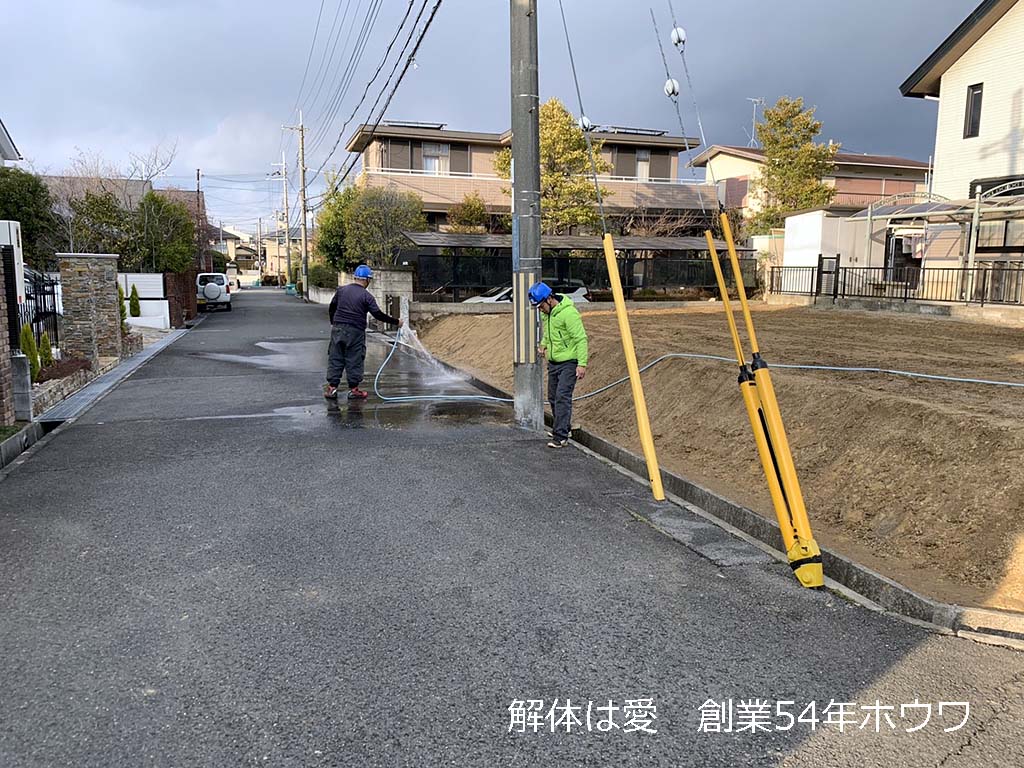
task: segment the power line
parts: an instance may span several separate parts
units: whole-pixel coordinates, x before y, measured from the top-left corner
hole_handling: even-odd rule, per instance
[[[406,11],[400,23],[386,49],[384,54],[372,76],[367,82],[363,92],[339,131],[339,136],[327,157],[328,161],[336,150],[344,133],[355,114],[364,102],[369,91],[386,64],[396,41],[400,37],[414,5],[416,0],[409,0]],[[429,0],[424,0],[415,20],[406,43],[403,47],[403,52],[408,45],[408,41],[411,37],[425,10]],[[321,144],[327,133],[315,141],[313,152]],[[312,178],[316,178],[320,170],[319,168]],[[401,59],[401,53],[397,59]],[[391,75],[395,74],[393,69]]]
[[[376,119],[368,132],[368,138],[372,138],[397,90],[413,62],[417,52],[439,9],[442,4],[443,0],[436,0],[431,12],[410,53],[406,59],[405,65],[402,69]],[[345,181],[359,159],[358,153],[342,174],[337,178],[333,179],[328,193],[337,189],[339,185]],[[314,174],[314,178],[321,172],[341,141],[340,133],[331,152]],[[383,94],[383,88],[370,110],[371,116]],[[384,87],[390,82],[398,63],[401,59],[401,53]],[[402,51],[403,54],[408,46],[408,40]]]
[[[313,36],[302,79],[300,86],[292,112],[294,113],[298,107],[308,74],[311,61],[315,48],[321,19],[325,3],[325,0],[321,0]]]

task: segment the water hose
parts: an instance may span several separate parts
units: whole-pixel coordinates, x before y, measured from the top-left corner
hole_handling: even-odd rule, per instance
[[[805,370],[890,375],[899,377],[964,384],[999,386],[1024,389],[1024,382],[1012,382],[977,378],[949,376],[874,367],[785,364],[772,362],[772,367],[778,369]],[[398,330],[392,341],[391,349],[376,374],[374,381],[374,393],[382,400],[391,402],[414,401],[481,401],[505,403],[513,402],[512,398],[503,398],[486,395],[433,395],[387,396],[380,393],[379,382],[382,373],[392,358],[399,345],[410,346],[401,340],[402,329]],[[653,360],[639,369],[642,373],[669,359],[693,359],[727,363],[735,366],[735,359],[715,355],[694,353],[668,353]],[[595,390],[573,398],[574,403],[597,396],[629,381],[628,375]]]

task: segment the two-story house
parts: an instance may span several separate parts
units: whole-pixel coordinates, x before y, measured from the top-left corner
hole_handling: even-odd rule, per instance
[[[821,180],[836,190],[827,212],[842,215],[864,209],[868,205],[888,196],[915,191],[927,183],[928,163],[899,157],[867,155],[840,152],[836,154],[834,172]],[[706,169],[707,177],[721,185],[725,208],[741,210],[745,218],[755,215],[763,206],[762,194],[756,188],[765,162],[765,152],[758,148],[717,145],[712,145],[701,152],[693,161],[695,166]]]
[[[1012,265],[1016,270],[1024,259],[1024,45],[1024,3],[1017,0],[984,0],[900,87],[904,96],[938,101],[933,192],[961,204],[958,211],[947,217],[962,224],[959,247],[949,249],[945,259],[949,266]]]
[[[479,194],[490,212],[498,215],[510,211],[509,182],[495,174],[494,159],[497,152],[511,145],[511,131],[492,133],[449,130],[442,124],[388,122],[380,124],[372,132],[365,124],[358,127],[347,142],[348,151],[361,153],[362,168],[358,183],[370,186],[393,187],[421,196],[428,223],[433,227],[445,227],[448,209],[472,192]],[[702,198],[706,209],[713,210],[718,205],[714,187],[679,178],[679,153],[697,146],[698,141],[691,138],[671,136],[662,131],[611,127],[593,131],[592,135],[603,142],[602,155],[612,167],[612,172],[601,177],[601,185],[612,193],[605,202],[606,212],[615,217],[639,209],[658,214],[692,215],[701,211]]]

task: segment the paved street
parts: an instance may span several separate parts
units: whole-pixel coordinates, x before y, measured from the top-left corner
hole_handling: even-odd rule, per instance
[[[1011,766],[1024,764],[1024,654],[934,634],[861,608],[831,593],[802,591],[782,564],[682,511],[654,506],[645,488],[578,450],[550,452],[535,437],[506,427],[509,413],[497,404],[328,404],[319,396],[328,327],[325,308],[305,305],[275,289],[239,293],[233,313],[215,314],[147,364],[0,481],[0,766],[653,766]],[[770,732],[701,733],[702,703],[769,700]],[[546,716],[555,700],[583,705],[573,731],[509,727],[512,701],[542,700]],[[403,393],[467,389],[404,353],[382,381],[386,392]],[[648,733],[632,730],[625,712],[612,713],[617,727],[600,732],[596,707],[650,698],[657,711]],[[855,705],[842,733],[836,723],[789,723],[774,714],[777,700],[796,715],[816,700],[819,718],[831,700]],[[636,519],[672,513],[692,542],[686,547]],[[893,705],[877,734],[867,705]],[[367,371],[376,370],[387,347],[373,342]],[[916,700],[933,704],[927,725],[921,710],[899,711]],[[953,733],[965,710],[938,702],[970,702],[970,719]],[[587,702],[594,702],[593,729],[588,731]]]

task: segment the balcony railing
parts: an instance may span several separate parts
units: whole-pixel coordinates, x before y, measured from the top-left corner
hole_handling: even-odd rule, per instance
[[[363,173],[382,176],[412,176],[436,178],[443,178],[448,177],[509,182],[508,180],[495,174],[486,174],[450,171],[442,173],[418,169],[380,168],[364,168]],[[637,177],[619,176],[599,174],[598,179],[602,182],[671,185],[704,185],[708,182],[690,179],[658,179],[654,178],[644,179]]]

